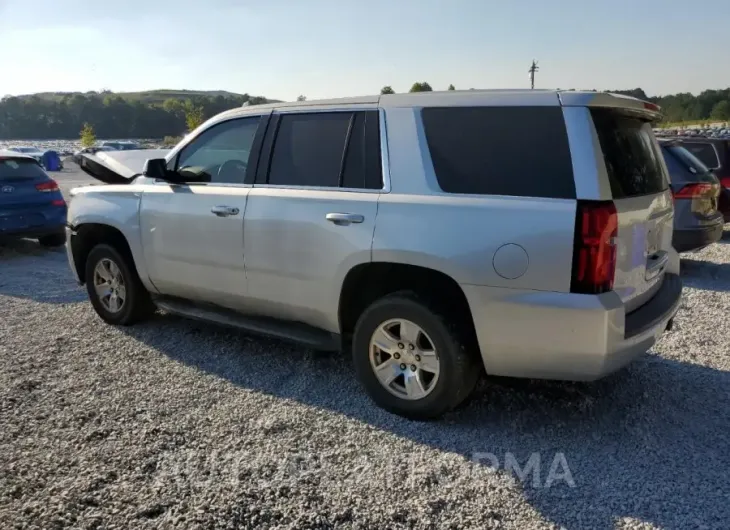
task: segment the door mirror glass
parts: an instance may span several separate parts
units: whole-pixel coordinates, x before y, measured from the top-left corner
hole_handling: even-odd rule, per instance
[[[145,163],[143,171],[143,175],[148,178],[157,179],[173,182],[178,182],[181,180],[175,178],[175,173],[170,171],[166,167],[167,163],[165,159],[159,158],[161,159],[148,159]]]

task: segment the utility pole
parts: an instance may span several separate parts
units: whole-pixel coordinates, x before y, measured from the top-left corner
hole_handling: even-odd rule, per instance
[[[534,89],[535,83],[535,74],[539,69],[537,62],[533,59],[532,64],[529,70],[528,71],[530,75],[531,85],[531,89]]]

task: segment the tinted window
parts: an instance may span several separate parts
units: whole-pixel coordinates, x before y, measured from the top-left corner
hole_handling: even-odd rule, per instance
[[[705,164],[684,147],[672,145],[664,148],[665,152],[667,152],[685,168],[694,174],[707,174],[710,170]]]
[[[23,159],[0,159],[0,181],[7,180],[13,180],[25,177],[30,178],[45,177],[46,175],[44,171],[41,167],[35,160]]]
[[[627,117],[607,109],[592,109],[591,112],[601,147],[612,193],[614,199],[658,193],[668,188],[668,181],[663,169],[659,151],[649,123],[635,118]]]
[[[344,152],[352,113],[338,112],[336,113],[288,114],[282,116],[273,149],[268,179],[269,184],[279,185],[335,187],[339,186]]]
[[[383,185],[379,141],[379,117],[377,111],[356,112],[347,148],[342,178],[342,187],[351,188],[382,189]]]
[[[243,183],[253,142],[260,122],[260,117],[250,117],[223,122],[203,132],[182,150],[178,158],[177,171],[189,181],[198,182],[227,183]]]
[[[712,169],[717,169],[720,165],[715,149],[712,144],[706,143],[684,142],[683,145],[687,150],[700,160],[701,160],[703,164]]]
[[[436,176],[442,190],[452,193],[564,198],[576,198],[571,159],[562,111],[557,107],[453,107],[449,108],[425,108],[422,112],[424,128]]]

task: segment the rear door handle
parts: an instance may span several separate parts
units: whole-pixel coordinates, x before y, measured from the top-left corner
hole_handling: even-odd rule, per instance
[[[327,213],[326,216],[326,220],[331,222],[337,225],[342,226],[348,225],[354,223],[362,223],[364,220],[364,216],[360,214],[346,213]]]
[[[216,215],[220,217],[224,217],[237,215],[240,210],[235,207],[226,206],[220,205],[222,206],[216,206],[211,208],[211,212]]]

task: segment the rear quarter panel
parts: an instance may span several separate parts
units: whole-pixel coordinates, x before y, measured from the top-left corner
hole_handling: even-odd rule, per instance
[[[401,263],[423,266],[443,272],[462,284],[541,290],[569,291],[576,208],[575,200],[449,194],[442,192],[438,185],[420,121],[420,108],[387,108],[385,117],[387,125],[388,162],[386,170],[391,181],[391,191],[380,196],[372,250],[372,261]],[[494,268],[495,253],[506,244],[519,245],[527,256],[527,269],[518,277],[509,279],[499,275]],[[519,257],[519,249],[511,248],[517,252],[508,252],[506,268],[519,272],[523,264],[519,258],[510,266],[510,256]]]

